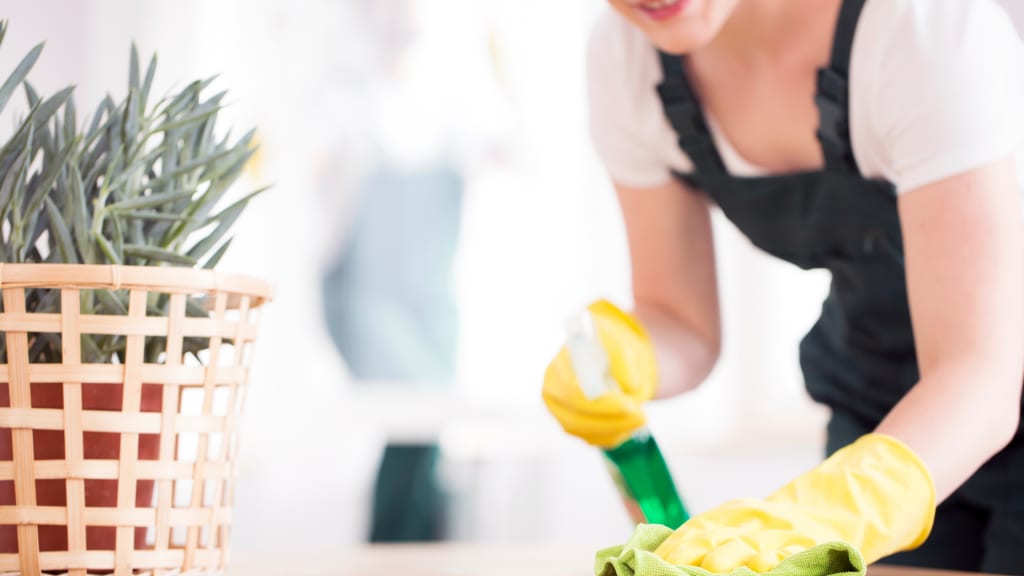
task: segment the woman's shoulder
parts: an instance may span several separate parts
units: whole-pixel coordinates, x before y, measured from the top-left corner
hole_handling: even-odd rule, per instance
[[[943,57],[955,59],[978,51],[1020,43],[1010,17],[997,0],[867,0],[858,24],[854,48],[860,52],[874,52],[892,56],[899,54],[925,56],[934,62]]]
[[[676,144],[674,135],[666,121],[655,88],[662,78],[657,52],[645,35],[612,10],[606,8],[596,21],[590,34],[587,57],[587,86],[589,106],[589,122],[591,139],[604,165],[616,183],[636,187],[645,187],[659,184],[670,178],[670,170],[687,171],[692,167]]]
[[[613,10],[605,8],[596,19],[590,33],[587,52],[588,71],[592,81],[603,81],[634,86],[638,84],[655,85],[660,79],[660,70],[656,64],[656,49],[642,32]]]
[[[859,163],[867,175],[887,177],[902,190],[911,189],[993,160],[1019,144],[1024,130],[1024,120],[1019,109],[1024,93],[1024,50],[1011,18],[996,0],[867,0],[854,39],[850,73],[851,134]]]
[[[960,93],[975,93],[996,78],[1020,78],[1024,73],[1024,48],[1012,20],[1003,7],[994,0],[868,0],[859,21],[854,40],[851,65],[851,81],[853,91],[870,86],[876,103],[881,103],[883,95],[911,97],[927,101]],[[940,87],[944,89],[934,94],[924,94],[921,90]]]

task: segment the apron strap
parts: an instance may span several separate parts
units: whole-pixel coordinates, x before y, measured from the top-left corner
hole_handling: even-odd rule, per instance
[[[664,79],[657,88],[664,112],[676,134],[680,148],[687,154],[694,166],[694,172],[700,175],[709,174],[724,174],[726,170],[717,150],[698,99],[687,79],[681,57],[658,51]]]
[[[860,176],[860,172],[853,153],[849,127],[849,65],[854,37],[860,14],[866,0],[843,0],[836,28],[829,66],[818,69],[815,102],[819,111],[819,125],[816,134],[821,146],[827,170]],[[679,146],[689,157],[697,174],[723,174],[727,172],[715,145],[698,98],[687,78],[681,57],[658,51],[663,78],[657,89],[666,116],[677,135]]]
[[[815,101],[819,111],[819,127],[816,133],[822,149],[827,169],[857,175],[861,175],[852,150],[849,126],[849,66],[855,32],[865,0],[844,0],[841,7],[835,31],[832,51],[829,65],[818,70]]]

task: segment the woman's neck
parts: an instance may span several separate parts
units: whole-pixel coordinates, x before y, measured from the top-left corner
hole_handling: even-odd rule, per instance
[[[829,58],[835,26],[842,0],[739,0],[735,10],[708,48],[729,55],[744,65],[753,68],[803,67],[807,65],[819,66]]]

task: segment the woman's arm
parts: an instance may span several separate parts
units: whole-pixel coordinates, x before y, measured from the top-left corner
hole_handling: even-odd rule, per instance
[[[941,501],[968,479],[983,463],[1008,443],[1018,425],[1024,370],[1024,241],[1021,204],[1012,157],[903,193],[898,201],[903,232],[908,292],[921,379],[880,425],[876,431],[898,438],[914,450],[929,468],[935,483],[937,499]]]
[[[706,198],[674,180],[660,186],[640,189],[615,185],[625,221],[631,258],[635,313],[646,328],[655,346],[659,376],[658,397],[672,396],[694,388],[708,375],[717,360],[720,348],[720,320],[709,206]]]
[[[719,344],[719,319],[709,209],[704,198],[673,181],[660,186],[637,188],[616,186],[625,221],[631,254],[637,319],[602,300],[588,306],[596,333],[607,353],[608,370],[619,386],[596,398],[587,398],[579,385],[568,346],[562,348],[544,371],[543,400],[565,431],[604,449],[618,446],[647,422],[642,405],[653,397],[674,395],[697,386],[707,375],[717,359]]]
[[[1024,364],[1024,229],[1013,159],[1006,159],[909,191],[900,197],[909,300],[922,379],[891,412],[874,434],[866,434],[764,499],[737,499],[694,517],[665,540],[654,553],[679,566],[699,566],[722,574],[742,565],[764,573],[797,551],[828,542],[843,541],[857,547],[867,564],[925,542],[933,524],[937,501],[946,497],[1010,439],[1018,423]]]

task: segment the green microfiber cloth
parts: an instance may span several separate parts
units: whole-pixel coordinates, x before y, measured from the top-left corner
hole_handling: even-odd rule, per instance
[[[596,555],[594,571],[597,576],[720,576],[699,567],[679,567],[666,562],[653,552],[673,531],[663,525],[642,525],[638,526],[625,544],[600,550]],[[830,542],[811,548],[785,559],[772,570],[759,576],[865,576],[865,567],[861,555],[855,548],[843,542]],[[730,572],[727,576],[756,576],[755,572],[746,567],[741,567]]]

